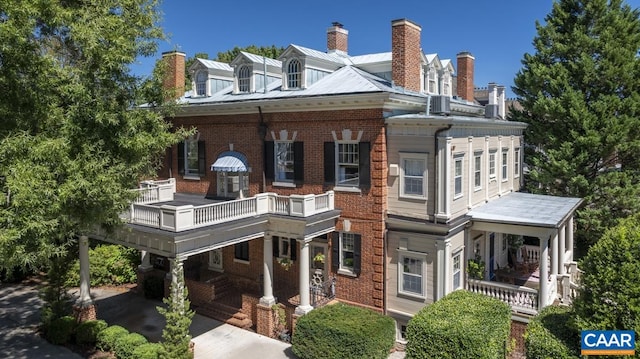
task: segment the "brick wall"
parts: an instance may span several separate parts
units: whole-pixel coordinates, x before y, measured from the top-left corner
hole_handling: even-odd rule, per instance
[[[163,60],[166,64],[166,73],[163,82],[163,87],[165,91],[171,91],[173,96],[168,97],[179,98],[184,94],[185,84],[185,53],[175,51],[170,52],[166,52],[162,54]]]
[[[341,24],[337,23],[334,23],[333,26],[327,29],[327,49],[330,53],[333,50],[343,51],[341,52],[347,53],[348,47],[348,31],[343,28]]]
[[[458,73],[457,78],[457,95],[468,101],[474,101],[474,58],[472,54],[468,52],[462,52],[457,54],[457,69]]]
[[[400,19],[392,21],[392,79],[396,85],[417,92],[421,91],[421,28],[420,26],[406,19]]]

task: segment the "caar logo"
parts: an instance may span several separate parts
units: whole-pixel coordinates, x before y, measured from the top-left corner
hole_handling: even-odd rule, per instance
[[[581,355],[635,355],[635,332],[631,330],[608,330],[604,331],[596,330],[585,330],[581,332]]]

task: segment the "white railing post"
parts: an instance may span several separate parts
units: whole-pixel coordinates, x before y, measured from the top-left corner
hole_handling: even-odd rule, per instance
[[[269,199],[274,195],[270,193],[260,193],[255,196],[256,204],[256,214],[265,214],[270,212]]]

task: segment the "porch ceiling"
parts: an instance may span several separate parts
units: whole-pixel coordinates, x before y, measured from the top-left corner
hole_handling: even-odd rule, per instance
[[[583,200],[579,198],[563,197],[516,192],[513,192],[504,196],[472,209],[468,214],[474,222],[482,222],[508,224],[552,228],[557,228],[572,215]]]

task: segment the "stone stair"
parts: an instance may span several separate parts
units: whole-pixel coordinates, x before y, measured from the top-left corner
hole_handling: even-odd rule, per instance
[[[253,323],[249,316],[242,311],[242,309],[235,306],[216,301],[211,301],[195,308],[195,312],[202,315],[215,319],[240,328],[252,331]]]

